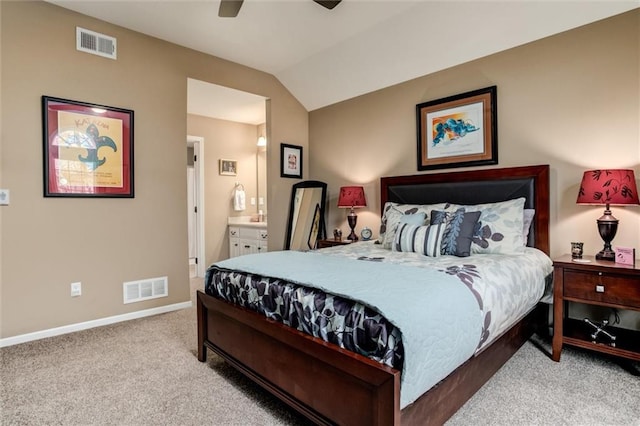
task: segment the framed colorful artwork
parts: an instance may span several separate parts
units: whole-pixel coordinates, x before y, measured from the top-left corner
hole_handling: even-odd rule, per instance
[[[497,127],[497,87],[493,86],[416,105],[418,170],[424,170],[497,164],[498,160]]]
[[[44,156],[44,197],[134,197],[134,179],[133,134],[134,112],[130,110],[45,96],[42,96]]]
[[[293,145],[281,143],[281,177],[302,179],[302,146]]]

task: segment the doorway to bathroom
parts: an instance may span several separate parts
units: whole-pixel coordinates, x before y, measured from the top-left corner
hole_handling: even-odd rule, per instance
[[[267,98],[238,90],[188,78],[187,83],[187,134],[187,149],[189,153],[192,140],[195,155],[188,154],[187,181],[188,198],[192,197],[194,201],[200,201],[198,205],[188,203],[187,210],[189,226],[188,236],[190,271],[203,278],[208,264],[228,258],[230,249],[227,227],[229,219],[239,216],[267,215],[267,175],[266,171],[268,138],[268,127],[266,122]],[[237,212],[232,205],[233,191],[238,183],[246,188],[246,208]],[[229,174],[222,170],[221,162],[226,159],[237,163],[237,173]],[[194,156],[193,171],[189,167]],[[193,254],[194,249],[199,249],[198,255]],[[200,154],[194,149],[199,146]],[[195,172],[200,165],[200,173]]]
[[[203,138],[195,136],[187,136],[187,214],[188,236],[188,254],[190,277],[204,276],[204,175],[204,169],[200,166],[204,157],[203,152],[204,146],[204,142]]]

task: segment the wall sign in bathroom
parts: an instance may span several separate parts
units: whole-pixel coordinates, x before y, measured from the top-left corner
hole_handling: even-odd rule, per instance
[[[237,174],[237,161],[235,160],[221,159],[219,161],[219,174],[221,175],[225,175],[236,176]]]

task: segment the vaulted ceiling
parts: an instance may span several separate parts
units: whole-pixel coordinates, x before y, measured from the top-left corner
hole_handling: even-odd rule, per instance
[[[236,18],[218,18],[219,0],[47,0],[51,3],[136,31],[273,74],[309,111],[434,72],[640,7],[640,0],[499,0],[344,0],[331,11],[310,0],[245,0]]]

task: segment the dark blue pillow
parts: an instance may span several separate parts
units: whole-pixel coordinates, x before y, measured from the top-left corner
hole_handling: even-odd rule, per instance
[[[433,225],[445,223],[446,225],[442,239],[441,250],[441,255],[452,255],[460,257],[469,257],[471,250],[471,245],[475,228],[480,216],[481,212],[465,212],[465,208],[460,208],[453,212],[449,212],[437,210],[432,210],[431,215],[430,224]]]

